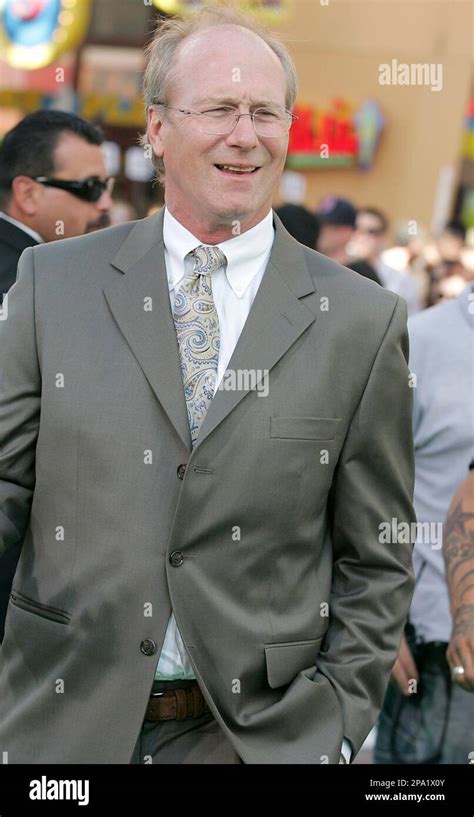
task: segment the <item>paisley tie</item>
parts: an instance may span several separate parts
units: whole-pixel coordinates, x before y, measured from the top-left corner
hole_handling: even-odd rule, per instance
[[[218,247],[200,245],[186,256],[193,260],[193,269],[186,274],[181,286],[176,294],[173,307],[173,313],[181,362],[181,368],[192,442],[194,446],[201,426],[214,394],[219,356],[220,335],[218,315],[213,298],[211,276],[217,269],[228,264],[225,255]]]

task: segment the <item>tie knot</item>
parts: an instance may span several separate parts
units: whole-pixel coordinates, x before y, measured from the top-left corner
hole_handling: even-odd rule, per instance
[[[194,272],[201,274],[211,274],[219,268],[227,263],[226,255],[216,246],[210,246],[200,245],[188,254],[194,260]]]

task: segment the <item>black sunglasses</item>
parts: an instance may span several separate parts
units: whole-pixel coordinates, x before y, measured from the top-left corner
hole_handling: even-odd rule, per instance
[[[110,177],[105,180],[100,179],[99,177],[93,176],[80,181],[74,181],[50,178],[43,176],[34,177],[34,180],[46,186],[53,187],[64,190],[84,200],[91,202],[97,202],[106,190],[111,196],[115,180],[115,177]]]

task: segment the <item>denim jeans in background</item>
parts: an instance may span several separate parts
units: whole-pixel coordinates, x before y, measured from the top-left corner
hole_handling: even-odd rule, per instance
[[[445,764],[469,764],[469,754],[474,752],[474,692],[468,692],[450,681],[448,664],[445,660],[442,664],[429,663],[419,670],[420,676],[417,693],[410,696],[403,696],[394,682],[390,680],[379,721],[374,756],[375,764],[413,764],[422,763]],[[392,737],[394,725],[396,731]],[[451,691],[449,701],[449,686]]]

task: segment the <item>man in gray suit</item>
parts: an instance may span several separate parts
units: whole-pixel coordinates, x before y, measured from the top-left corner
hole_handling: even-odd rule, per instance
[[[29,114],[4,136],[0,148],[0,305],[16,279],[18,261],[25,248],[47,241],[54,241],[110,226],[111,193],[114,179],[106,179],[106,164],[102,146],[104,139],[102,132],[90,123],[71,113],[55,110],[40,110]],[[0,556],[0,642],[3,638],[4,623],[11,587],[22,545],[21,540]]]
[[[148,219],[25,251],[0,332],[0,545],[5,550],[25,535],[6,620],[0,672],[0,748],[12,763],[335,763],[349,761],[358,751],[378,715],[412,595],[411,545],[406,537],[387,543],[382,526],[412,523],[413,458],[405,302],[293,240],[270,209],[285,160],[296,89],[294,68],[285,48],[243,16],[209,10],[185,22],[164,22],[150,46],[145,85],[149,138],[160,179],[166,174],[166,208]]]

